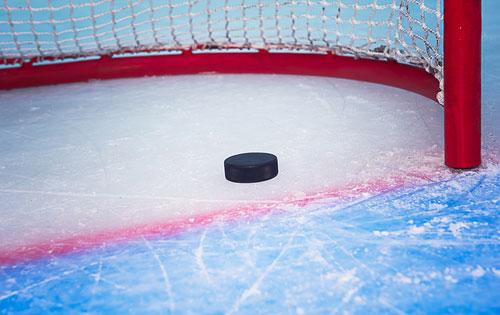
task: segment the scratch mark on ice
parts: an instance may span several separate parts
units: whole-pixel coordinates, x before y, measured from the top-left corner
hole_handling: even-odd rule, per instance
[[[19,290],[12,291],[2,296],[0,296],[0,301],[4,300],[12,296],[14,296],[45,284],[55,280],[61,279],[63,277],[71,274],[75,272],[83,270],[89,267],[90,266],[94,265],[97,263],[93,263],[91,264],[77,269],[65,271],[58,275],[51,277],[45,279],[39,282],[30,285],[23,288]]]
[[[196,259],[196,263],[197,263],[201,271],[201,272],[210,283],[211,279],[207,271],[206,267],[204,263],[203,256],[204,251],[203,248],[203,243],[206,236],[206,230],[205,230],[202,235],[200,239],[199,245],[197,249],[193,251],[194,254]]]
[[[376,274],[372,269],[355,257],[353,253],[347,250],[341,245],[338,242],[334,241],[332,242],[342,251],[347,255],[353,259],[359,265],[366,270],[373,276]]]
[[[101,278],[101,281],[104,282],[105,282],[111,285],[116,289],[122,290],[126,290],[128,288],[125,286],[119,285],[112,281],[108,280],[104,278]]]
[[[391,304],[385,299],[381,299],[379,300],[380,304],[381,304],[389,308],[390,309],[395,313],[402,315],[407,314],[395,306]]]
[[[94,287],[94,291],[98,288],[100,280],[101,280],[102,262],[102,251],[101,254],[99,256],[98,269],[97,273],[93,275],[93,276],[95,280]],[[104,243],[101,250],[104,251],[105,245]]]
[[[165,267],[157,253],[153,248],[148,240],[143,236],[141,236],[144,242],[157,262],[161,270],[162,274],[165,284],[165,289],[169,299],[169,304],[170,312],[173,313],[174,311],[174,306],[173,297],[171,289],[171,285]]]
[[[273,261],[266,269],[258,278],[249,289],[245,290],[242,295],[238,298],[231,308],[226,314],[232,314],[238,312],[240,305],[250,296],[259,293],[258,289],[263,280],[264,280],[287,250],[289,247],[297,232],[296,230],[290,237],[285,245],[281,250],[279,254]]]

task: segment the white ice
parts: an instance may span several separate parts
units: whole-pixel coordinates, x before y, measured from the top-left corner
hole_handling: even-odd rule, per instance
[[[415,94],[390,87],[339,79],[315,77],[266,75],[207,75],[161,77],[99,81],[0,92],[0,249],[11,248],[37,241],[56,239],[153,222],[245,205],[264,200],[274,201],[300,199],[312,194],[345,186],[349,183],[395,174],[403,176],[412,170],[431,172],[443,170],[443,109],[437,103]],[[237,184],[226,181],[223,172],[223,160],[230,155],[249,151],[271,152],[278,156],[280,173],[274,180],[256,184]]]

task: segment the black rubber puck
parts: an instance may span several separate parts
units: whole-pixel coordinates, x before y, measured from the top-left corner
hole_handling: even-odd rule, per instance
[[[265,181],[276,177],[278,173],[278,165],[277,158],[275,155],[267,153],[257,153],[253,152],[251,153],[244,153],[232,156],[226,159],[224,163],[225,176],[227,180],[239,183],[251,183]]]

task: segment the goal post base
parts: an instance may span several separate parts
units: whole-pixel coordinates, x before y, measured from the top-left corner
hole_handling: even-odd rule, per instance
[[[10,89],[96,80],[168,75],[181,75],[207,73],[232,74],[248,73],[253,74],[285,74],[333,77],[356,80],[387,85],[407,90],[435,100],[440,87],[438,80],[421,68],[385,60],[362,59],[346,56],[340,56],[329,53],[300,53],[270,52],[263,50],[255,52],[230,52],[202,50],[198,51],[186,50],[180,54],[124,57],[117,58],[106,55],[99,56],[99,59],[59,63],[50,63],[37,65],[33,62],[25,63],[20,67],[7,69],[0,69],[0,89]]]

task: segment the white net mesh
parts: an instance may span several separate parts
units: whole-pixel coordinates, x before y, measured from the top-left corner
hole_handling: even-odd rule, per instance
[[[387,59],[419,66],[424,68],[442,82],[441,0],[229,0],[0,0],[4,2],[0,7],[0,59],[4,64],[21,63],[27,60],[41,61],[50,58],[83,57],[87,56],[151,50],[179,50],[191,48],[234,48],[327,51],[340,55],[349,55],[361,58]]]

